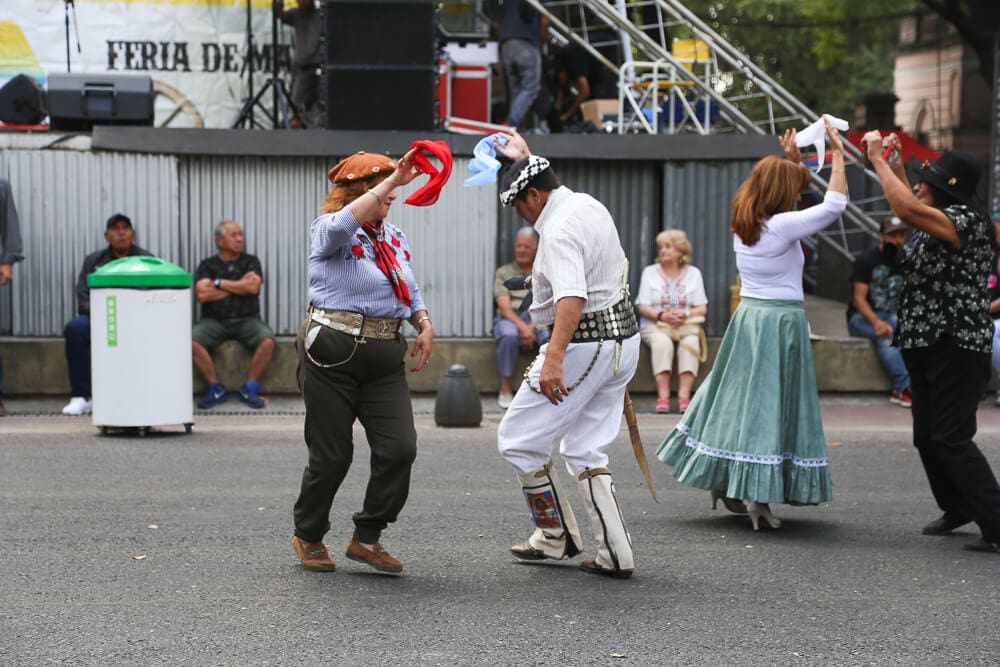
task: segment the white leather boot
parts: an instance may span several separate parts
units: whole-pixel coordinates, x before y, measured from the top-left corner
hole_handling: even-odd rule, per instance
[[[634,570],[633,554],[631,540],[617,501],[610,471],[606,467],[586,470],[578,475],[578,483],[590,516],[598,548],[596,559],[581,562],[581,568],[589,572],[617,578],[629,578]]]
[[[582,543],[576,519],[567,501],[558,477],[552,470],[552,465],[550,461],[546,466],[528,473],[517,472],[536,529],[528,539],[511,547],[512,554],[521,559],[532,560],[571,558],[581,552]]]

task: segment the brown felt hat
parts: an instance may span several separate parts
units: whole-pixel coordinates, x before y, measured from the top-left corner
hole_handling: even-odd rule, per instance
[[[339,184],[355,182],[373,177],[381,173],[391,173],[397,166],[396,161],[384,155],[361,151],[346,158],[331,168],[328,172],[328,180],[334,184]]]

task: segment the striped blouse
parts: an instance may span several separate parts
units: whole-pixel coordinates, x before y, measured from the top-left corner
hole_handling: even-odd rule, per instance
[[[397,298],[387,277],[376,265],[374,257],[374,245],[348,206],[335,213],[322,215],[312,222],[310,230],[311,246],[308,269],[308,291],[310,303],[317,307],[355,312],[368,316],[407,319],[415,312],[427,309],[413,271],[407,238],[399,229],[387,221],[383,221],[384,238],[395,250],[398,261],[406,277],[413,303],[409,308]]]

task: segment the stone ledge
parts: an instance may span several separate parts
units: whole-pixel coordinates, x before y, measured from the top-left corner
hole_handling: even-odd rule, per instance
[[[22,338],[0,337],[0,355],[4,363],[3,389],[7,395],[66,395],[69,391],[65,356],[62,338]],[[827,338],[813,342],[814,360],[819,392],[868,392],[889,391],[891,387],[870,342],[860,338]],[[489,338],[449,338],[436,341],[431,365],[419,374],[408,373],[407,378],[413,392],[435,392],[452,364],[462,364],[468,368],[480,392],[493,393],[499,389],[493,340]],[[293,336],[278,337],[273,361],[261,382],[261,392],[267,394],[298,394],[295,377],[296,361]],[[237,343],[230,341],[219,347],[213,356],[222,382],[228,387],[237,388],[244,382],[250,354]],[[654,393],[655,386],[650,368],[648,349],[643,345],[637,373],[629,387],[635,393]],[[711,367],[721,339],[709,339],[709,357],[699,373],[702,378]],[[522,353],[516,375],[521,374],[532,358]],[[205,389],[200,375],[194,370],[196,392]],[[407,368],[413,362],[407,357]]]

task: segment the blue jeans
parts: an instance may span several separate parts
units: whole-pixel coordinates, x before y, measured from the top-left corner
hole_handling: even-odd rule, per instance
[[[1000,319],[994,320],[994,328],[992,354],[992,368],[1000,375]]]
[[[500,56],[506,75],[508,90],[509,110],[506,123],[519,129],[523,129],[522,123],[540,91],[541,75],[541,54],[537,45],[521,39],[506,39],[501,46]]]
[[[65,349],[72,397],[91,398],[91,363],[90,348],[91,344],[90,315],[79,315],[68,322],[64,330],[65,342]]]
[[[871,324],[859,313],[855,312],[849,319],[848,324],[849,333],[853,336],[864,337],[874,342],[876,352],[886,372],[890,378],[895,391],[901,391],[910,386],[910,378],[901,354],[900,350],[892,345],[892,337],[886,338],[877,337]],[[897,316],[875,311],[876,315],[891,326],[895,330],[897,326]]]
[[[496,344],[498,371],[501,377],[513,377],[520,346],[520,341],[517,328],[514,323],[500,316],[496,316],[493,325],[493,331]],[[536,329],[536,345],[540,346],[548,341],[548,331]],[[525,323],[530,324],[531,320],[528,311],[518,314]]]

